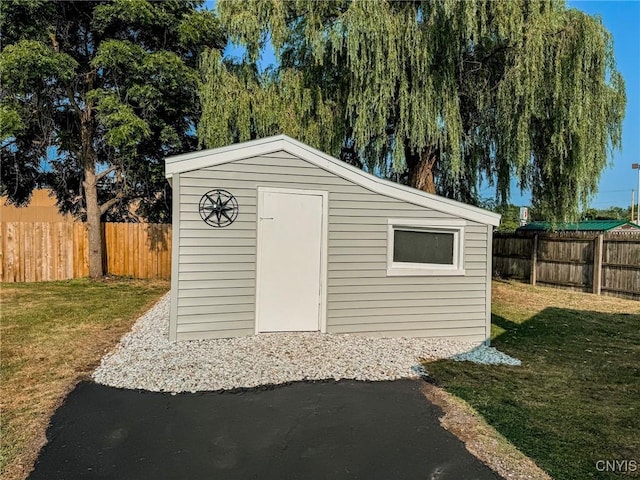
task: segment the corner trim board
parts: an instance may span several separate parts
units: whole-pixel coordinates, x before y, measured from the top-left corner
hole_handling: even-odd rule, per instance
[[[176,174],[173,178],[172,183],[172,239],[172,263],[171,282],[170,305],[169,341],[177,341],[177,320],[179,277],[179,271],[180,265],[179,261],[180,241],[180,174]]]
[[[487,254],[486,282],[485,305],[486,324],[485,325],[485,345],[491,345],[491,324],[492,282],[492,245],[493,229],[492,225],[487,225]]]

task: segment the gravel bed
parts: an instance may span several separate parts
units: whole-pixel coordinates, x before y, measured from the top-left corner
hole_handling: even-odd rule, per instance
[[[502,364],[514,366],[521,366],[521,361],[497,350],[493,347],[487,346],[483,344],[478,346],[470,351],[456,354],[450,358],[456,361],[468,361],[481,364],[495,365]]]
[[[419,376],[419,371],[414,368],[420,359],[448,358],[468,352],[479,352],[477,342],[465,342],[437,339],[403,338],[378,338],[341,334],[297,333],[273,333],[239,338],[174,342],[168,342],[169,293],[135,323],[131,331],[124,336],[114,350],[103,357],[101,363],[92,376],[96,382],[115,387],[153,391],[184,392],[209,391],[244,388],[306,380],[347,379],[379,381]],[[505,364],[501,353],[492,349],[481,354],[483,358],[493,356]]]

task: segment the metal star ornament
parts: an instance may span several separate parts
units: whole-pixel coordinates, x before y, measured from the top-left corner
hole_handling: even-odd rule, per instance
[[[199,204],[199,212],[204,222],[215,228],[222,228],[231,225],[237,218],[239,211],[237,200],[232,194],[225,190],[216,189],[205,193],[201,198]]]

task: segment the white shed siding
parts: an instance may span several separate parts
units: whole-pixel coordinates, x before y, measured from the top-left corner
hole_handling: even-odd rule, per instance
[[[481,341],[486,339],[487,225],[468,221],[465,230],[465,276],[387,277],[386,266],[387,218],[452,219],[451,215],[391,198],[371,191],[284,151],[221,165],[182,173],[175,179],[179,181],[179,248],[176,339],[182,339],[249,335],[254,333],[255,297],[257,186],[329,191],[329,207],[327,331],[388,336],[447,336]],[[204,193],[215,188],[227,189],[238,199],[239,215],[234,223],[223,229],[212,228],[203,223],[198,212],[198,202]]]

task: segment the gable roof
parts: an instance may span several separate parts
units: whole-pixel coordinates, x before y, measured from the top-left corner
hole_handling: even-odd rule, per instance
[[[570,231],[609,231],[624,226],[628,225],[630,229],[640,229],[640,226],[637,225],[626,220],[587,220],[573,223],[560,223],[555,226],[555,230]],[[548,231],[554,228],[550,222],[533,222],[516,229],[519,231]]]
[[[176,174],[224,164],[243,159],[281,151],[287,152],[336,175],[377,193],[470,220],[495,226],[499,225],[500,215],[486,210],[412,188],[376,177],[285,135],[278,135],[257,140],[250,141],[213,149],[197,151],[171,157],[165,158],[165,176],[170,179]]]

